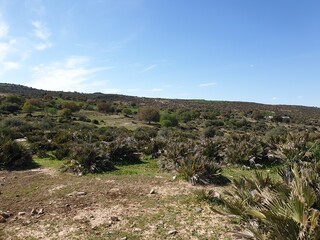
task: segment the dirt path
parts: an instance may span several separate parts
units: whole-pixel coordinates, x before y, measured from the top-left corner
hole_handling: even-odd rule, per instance
[[[200,190],[200,187],[194,187],[180,180],[173,180],[171,175],[163,174],[152,176],[128,176],[104,175],[79,177],[68,174],[63,174],[51,169],[39,169],[31,171],[7,172],[0,172],[0,211],[8,211],[12,214],[5,223],[0,223],[0,239],[231,239],[229,232],[233,227],[226,218],[212,212],[207,204],[203,202],[195,201],[195,192]],[[215,191],[222,190],[215,187]],[[30,214],[33,209],[35,214]]]

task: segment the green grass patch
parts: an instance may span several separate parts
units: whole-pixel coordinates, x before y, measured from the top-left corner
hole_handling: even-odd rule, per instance
[[[53,160],[49,158],[44,158],[34,157],[33,159],[40,167],[49,168],[59,169],[63,164],[63,161],[59,160]]]
[[[231,180],[243,176],[249,178],[250,178],[254,177],[255,171],[261,172],[265,174],[269,174],[271,178],[277,179],[279,177],[277,173],[278,167],[276,166],[268,168],[259,170],[253,169],[248,170],[239,168],[240,167],[227,167],[222,169],[222,174]]]
[[[128,165],[124,166],[117,166],[117,170],[109,172],[108,173],[108,174],[117,175],[136,175],[149,176],[153,176],[158,173],[159,173],[159,169],[158,165],[157,160],[153,159],[144,159],[141,163],[137,164]]]

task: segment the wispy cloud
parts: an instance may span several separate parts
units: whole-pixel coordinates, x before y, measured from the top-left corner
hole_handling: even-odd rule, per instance
[[[275,101],[278,100],[278,97],[275,96],[271,99]]]
[[[149,91],[153,92],[160,92],[164,90],[163,88],[154,88]]]
[[[9,27],[5,22],[0,20],[0,38],[6,37],[9,31]]]
[[[158,65],[154,64],[152,65],[151,65],[141,71],[141,73],[147,72],[153,69]]]
[[[10,59],[10,53],[15,51],[16,41],[15,39],[11,39],[10,41],[4,42],[0,42],[0,75],[4,73],[6,71],[15,70],[19,68],[20,67],[20,63],[18,61],[14,61]]]
[[[90,59],[82,56],[78,57],[73,56],[63,61],[54,63],[46,64],[42,64],[35,67],[31,69],[33,79],[28,85],[41,89],[52,90],[77,91],[89,91],[93,87],[103,87],[104,83],[100,81],[93,81],[92,79],[96,73],[112,68],[113,67],[89,67]]]
[[[48,42],[43,42],[45,43],[38,43],[34,45],[34,48],[37,50],[41,50],[39,51],[44,50],[48,48],[51,48],[53,46],[52,43]]]
[[[0,20],[0,39],[4,39],[0,42],[0,75],[7,71],[14,70],[18,69],[20,67],[20,63],[18,61],[14,61],[10,58],[10,54],[15,51],[17,40],[13,38],[7,38],[9,33],[9,27],[7,23],[1,19]]]
[[[9,61],[4,61],[6,62],[2,62],[3,66],[5,71],[15,70],[19,69],[20,65],[20,63],[19,62]]]
[[[41,21],[33,21],[32,24],[34,28],[33,30],[35,35],[38,39],[42,40],[44,42],[38,43],[37,42],[34,46],[34,49],[39,50],[44,50],[48,48],[50,48],[54,45],[49,41],[49,37],[51,36],[51,32],[45,23]]]
[[[35,36],[39,38],[39,39],[46,40],[50,37],[51,33],[47,26],[46,27],[46,23],[39,21],[32,21],[32,26],[33,24]]]
[[[200,87],[208,87],[216,85],[216,83],[214,82],[211,82],[207,83],[203,83],[198,86]]]

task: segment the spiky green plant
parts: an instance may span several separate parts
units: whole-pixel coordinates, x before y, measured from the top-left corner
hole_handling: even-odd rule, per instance
[[[221,174],[221,167],[217,163],[216,157],[220,157],[220,155],[217,151],[219,150],[217,146],[212,142],[209,144],[203,143],[192,141],[190,141],[183,143],[175,141],[171,141],[167,145],[164,156],[161,161],[163,168],[174,170],[184,179],[190,182],[194,185],[199,184],[225,184],[230,181]],[[208,151],[208,146],[211,146],[209,153]]]
[[[256,173],[254,180],[242,177],[238,180],[234,181],[234,192],[227,192],[223,198],[222,197],[225,207],[223,214],[232,214],[242,219],[245,226],[250,232],[249,238],[260,239],[294,240],[299,239],[313,240],[320,239],[320,221],[319,217],[320,213],[320,165],[316,163],[309,166],[299,167],[296,163],[291,170],[283,169],[279,171],[280,180],[271,179],[268,175],[264,176],[260,173]],[[292,175],[292,178],[288,180],[288,175]]]
[[[309,136],[306,132],[302,134],[288,134],[286,141],[278,146],[278,153],[283,161],[289,164],[299,161],[304,161],[308,160],[308,153],[310,149],[308,146],[308,140]]]
[[[251,157],[255,157],[256,159],[260,160],[267,154],[266,149],[264,145],[259,138],[255,137],[256,136],[251,136],[248,134],[231,134],[226,140],[226,146],[224,150],[224,157],[226,162],[234,164],[249,164],[249,160]]]

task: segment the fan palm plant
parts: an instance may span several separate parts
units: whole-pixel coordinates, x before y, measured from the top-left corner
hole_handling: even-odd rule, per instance
[[[223,200],[225,207],[224,212],[218,211],[223,214],[231,214],[237,216],[242,219],[246,227],[250,233],[243,236],[247,238],[263,240],[268,239],[286,240],[307,239],[313,240],[320,239],[320,176],[320,165],[316,163],[308,167],[300,167],[295,163],[292,169],[292,173],[293,177],[291,181],[287,181],[287,169],[279,170],[280,180],[273,180],[268,175],[264,176],[260,173],[256,173],[254,180],[242,177],[238,180],[234,181],[235,192],[227,192]]]

